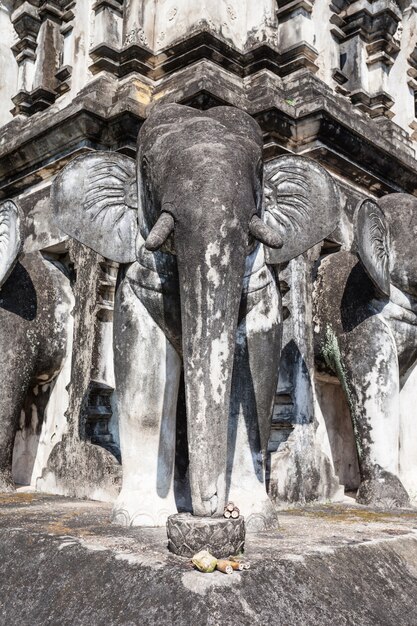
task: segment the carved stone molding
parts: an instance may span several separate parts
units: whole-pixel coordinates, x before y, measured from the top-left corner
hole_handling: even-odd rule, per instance
[[[385,117],[376,118],[375,122],[381,130],[382,135],[386,138],[392,141],[400,143],[404,146],[405,149],[408,149],[409,154],[414,156],[415,152],[414,151],[412,139],[407,131],[385,116]]]
[[[358,91],[350,92],[350,97],[352,104],[353,104],[363,111],[376,118],[382,116],[391,119],[394,115],[390,110],[394,103],[394,99],[387,93],[382,91],[375,95],[371,96],[364,91]]]
[[[37,112],[45,109],[55,102],[56,96],[53,90],[51,90],[40,87],[29,92],[24,90],[19,91],[12,99],[15,106],[12,112],[15,115],[20,114],[31,115]]]
[[[73,104],[60,111],[39,113],[35,125],[31,120],[15,119],[3,129],[0,162],[0,197],[13,197],[38,180],[49,178],[56,170],[58,160],[61,166],[69,159],[87,149],[116,150],[134,157],[137,132],[147,112],[146,106],[150,99],[171,100],[205,108],[218,104],[228,104],[246,109],[261,123],[265,138],[265,157],[270,158],[287,151],[303,153],[330,165],[330,169],[358,186],[378,195],[398,191],[414,193],[417,186],[417,173],[411,147],[394,135],[382,134],[379,126],[361,111],[353,112],[350,102],[334,93],[314,76],[307,72],[294,81],[292,77],[282,79],[268,72],[259,72],[251,81],[250,88],[228,72],[219,70],[217,65],[204,61],[197,65],[184,69],[183,73],[169,75],[148,93],[143,85],[142,91],[128,89],[129,80],[123,87],[118,88],[116,79],[104,75],[98,78],[84,90]]]
[[[71,83],[73,56],[73,22],[75,17],[74,12],[76,0],[60,0],[61,10],[61,24],[60,31],[63,38],[62,50],[60,55],[58,71],[54,74],[57,81],[56,90],[58,97],[70,89]]]
[[[241,52],[209,32],[201,32],[165,50],[161,53],[154,55],[143,45],[136,43],[127,46],[121,49],[105,44],[97,46],[91,50],[90,55],[93,60],[90,70],[95,73],[105,70],[118,77],[123,77],[134,72],[138,73],[152,80],[158,80],[167,75],[185,68],[198,61],[210,60],[223,67],[233,74],[244,77],[255,73],[262,69],[266,69],[280,76],[285,76],[299,69],[307,69],[313,72],[318,71],[315,62],[317,54],[314,48],[305,42],[287,49],[280,53],[275,49],[267,45],[260,45],[245,53]]]
[[[32,2],[27,1],[19,4],[12,14],[11,19],[19,39],[12,47],[18,66],[18,92],[17,96],[19,109],[14,112],[26,112],[29,103],[25,100],[31,86],[31,82],[34,71],[34,65],[36,57],[37,42],[37,38],[41,23],[39,13],[37,0],[32,0]]]
[[[277,15],[279,19],[283,19],[292,16],[296,11],[299,12],[304,11],[309,14],[312,12],[315,0],[277,0],[278,9],[277,10]]]
[[[167,520],[168,550],[180,556],[190,558],[202,549],[208,549],[213,556],[220,558],[230,554],[238,554],[243,551],[245,538],[245,520],[241,517],[237,519],[213,518],[208,517],[204,518],[195,517],[186,512],[174,515],[170,515]]]
[[[414,94],[414,98],[415,114],[417,118],[417,45],[416,45],[407,60],[408,62],[409,68],[407,71],[408,80],[407,83],[410,88]],[[415,141],[417,140],[417,122],[415,119],[410,125],[411,131],[412,129],[411,139]]]
[[[314,5],[314,0],[277,0],[278,7],[277,11],[278,25],[278,44],[280,49],[282,60],[282,65],[286,68],[285,75],[294,72],[301,68],[305,68],[314,73],[319,69],[315,62],[317,58],[318,54],[311,39],[311,31],[310,27],[311,19],[311,15]]]
[[[123,13],[123,0],[97,0],[92,7],[94,14],[94,33],[92,45],[94,47],[99,44],[104,43],[119,48],[121,44],[121,36]]]
[[[335,80],[341,85],[335,89],[345,95],[350,95],[352,103],[373,117],[392,117],[390,110],[394,103],[393,97],[386,92],[385,83],[386,77],[399,51],[402,28],[401,23],[402,12],[394,0],[334,0],[331,4],[333,15],[331,19],[331,32],[340,44],[341,62],[339,69],[348,80],[344,82],[336,79],[344,78],[334,69]],[[368,79],[366,73],[372,71],[374,88],[371,93],[367,87]],[[363,56],[368,70],[361,69],[361,60]]]
[[[397,4],[391,0],[366,0],[366,3],[359,0],[351,0],[348,4],[344,3],[345,5],[340,14],[342,21],[341,29],[345,38],[353,37],[359,34],[370,43],[377,41],[380,39],[386,42],[387,49],[391,46],[396,47],[395,38],[396,33],[401,17],[401,12]]]
[[[62,65],[58,70],[55,75],[58,82],[56,89],[57,95],[61,95],[70,89],[70,81],[72,73],[72,66],[68,65]]]
[[[12,15],[12,21],[19,38],[18,42],[12,48],[19,66],[19,91],[12,100],[15,106],[12,113],[29,115],[45,109],[55,102],[56,98],[69,89],[72,67],[63,58],[64,51],[63,46],[64,37],[72,30],[71,22],[74,17],[75,0],[30,0],[20,4]]]
[[[18,42],[12,47],[14,53],[18,62],[21,62],[25,57],[33,58],[37,45],[37,37],[41,21],[39,15],[37,0],[32,0],[32,2],[27,1],[19,5],[12,14],[12,22],[19,38]]]
[[[121,15],[123,14],[123,0],[98,0],[93,4],[92,9],[97,13],[101,9],[109,8],[117,12]]]

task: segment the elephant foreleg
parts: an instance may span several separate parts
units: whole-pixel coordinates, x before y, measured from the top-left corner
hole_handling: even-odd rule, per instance
[[[394,340],[388,327],[382,320],[373,317],[366,320],[345,338],[345,348],[341,374],[350,407],[352,418],[361,474],[361,483],[356,500],[364,504],[403,505],[408,504],[408,496],[398,477],[399,467],[399,423],[400,417],[399,394],[399,374],[397,352]]]
[[[18,428],[20,415],[29,386],[31,378],[32,370],[28,362],[15,364],[11,361],[6,364],[4,358],[0,364],[2,375],[2,390],[0,396],[0,492],[10,491],[14,490],[14,484],[12,476],[12,465],[13,449],[16,432]]]
[[[173,489],[177,397],[181,367],[180,357],[161,329],[126,281],[120,289],[116,300],[114,337],[115,357],[115,371],[123,472],[123,483],[121,492],[114,506],[114,520],[125,525],[158,526],[165,524],[167,516],[177,512]]]
[[[238,506],[245,517],[247,528],[251,530],[261,530],[276,525],[275,510],[266,492],[265,477],[265,461],[274,399],[276,391],[281,341],[280,297],[274,281],[270,274],[270,282],[262,288],[247,295],[242,302],[241,320],[238,326],[233,375],[231,405],[228,441],[229,457],[228,461],[229,493],[228,498]]]

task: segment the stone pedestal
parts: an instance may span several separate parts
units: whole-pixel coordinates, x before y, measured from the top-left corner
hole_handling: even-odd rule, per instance
[[[168,547],[171,552],[180,556],[191,557],[202,549],[206,549],[217,558],[225,557],[238,554],[243,550],[245,537],[245,527],[244,518],[233,519],[202,517],[195,517],[187,512],[168,516],[167,523]]]
[[[248,532],[244,555],[251,565],[250,570],[226,575],[219,571],[207,574],[195,570],[185,559],[175,558],[166,548],[166,533],[164,528],[119,527],[109,524],[112,504],[36,493],[0,494],[0,623],[20,626],[73,625],[80,626],[169,625],[182,626],[211,624],[249,626],[281,625],[288,626],[333,626],[341,624],[359,626],[417,625],[417,534],[417,510],[377,510],[357,505],[349,497],[345,504],[308,506],[280,512],[281,531],[273,530],[257,534]]]

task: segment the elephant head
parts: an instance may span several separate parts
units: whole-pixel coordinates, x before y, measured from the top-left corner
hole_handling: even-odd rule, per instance
[[[137,162],[119,153],[97,153],[80,156],[70,163],[55,179],[52,190],[52,200],[57,222],[62,230],[106,257],[122,263],[131,263],[144,254],[175,254],[179,276],[182,326],[182,342],[190,455],[190,479],[195,515],[218,514],[224,500],[227,447],[227,428],[236,330],[247,255],[261,243],[267,245],[269,263],[282,263],[302,253],[328,235],[336,226],[338,217],[336,193],[332,179],[320,165],[301,157],[283,156],[264,166],[262,158],[263,139],[260,127],[249,115],[234,107],[219,107],[203,112],[182,105],[170,104],[155,107],[141,128],[138,139]]]
[[[403,193],[393,193],[382,197],[378,201],[367,199],[358,204],[354,217],[354,228],[357,253],[369,276],[380,293],[386,296],[390,296],[392,286],[400,291],[413,297],[417,297],[417,256],[409,252],[415,247],[415,239],[417,235],[417,198],[411,195]]]
[[[0,203],[0,289],[11,273],[22,251],[23,245],[23,221],[20,208],[11,200],[7,200]]]

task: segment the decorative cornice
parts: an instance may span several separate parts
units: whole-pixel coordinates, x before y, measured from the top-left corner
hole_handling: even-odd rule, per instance
[[[370,115],[370,117],[378,117],[383,116],[390,119],[395,115],[390,110],[394,104],[394,100],[390,95],[383,91],[371,96],[363,91],[357,91],[353,92],[350,92],[350,96],[351,102],[361,110]]]
[[[279,20],[287,19],[297,12],[303,11],[311,15],[313,9],[315,0],[277,0],[278,9],[277,10],[277,15]]]
[[[63,23],[62,22],[63,12],[59,0],[46,0],[39,6],[39,15],[42,21],[49,19],[59,24]]]
[[[417,110],[417,45],[416,45],[407,60],[410,67],[407,71],[408,80],[407,83],[410,88],[414,94],[414,104],[416,112]],[[417,121],[415,120],[409,125],[412,131],[411,138],[415,141],[417,141]]]
[[[398,5],[391,0],[367,0],[363,2],[356,0],[332,0],[330,6],[333,13],[331,20],[333,33],[339,41],[345,41],[353,37],[358,36],[374,47],[384,49],[387,54],[394,55],[398,52],[399,43],[396,37],[398,26],[401,20],[402,14]],[[372,48],[368,51],[372,53]]]
[[[19,39],[16,44],[12,45],[12,50],[16,57],[18,64],[26,58],[35,58],[35,53],[37,46],[37,37],[41,22],[39,15],[38,7],[34,3],[28,2],[23,2],[12,14],[11,19]]]
[[[115,12],[121,15],[123,14],[123,0],[96,0],[91,8],[96,12],[103,8],[110,8]]]
[[[66,92],[70,90],[70,81],[72,74],[72,66],[67,65],[61,66],[55,74],[58,84],[55,90],[58,96],[59,96]]]
[[[408,76],[410,76],[412,80],[413,81],[417,79],[417,43],[407,60],[410,67],[407,72]],[[409,81],[409,86],[411,86],[414,88],[414,82],[413,82],[413,87]]]
[[[57,95],[56,90],[50,90],[44,87],[38,87],[38,88],[30,92],[22,90],[11,99],[15,106],[13,113],[15,114],[20,113],[26,115],[32,115],[37,112],[42,111],[55,102]]]
[[[134,44],[126,46],[120,50],[104,44],[95,47],[90,53],[93,60],[90,70],[94,73],[105,70],[118,77],[123,77],[129,74],[136,72],[152,80],[158,80],[169,74],[181,70],[197,61],[208,60],[212,61],[238,76],[244,77],[252,74],[262,69],[267,69],[280,76],[285,76],[300,69],[307,69],[313,72],[318,71],[315,62],[318,53],[306,42],[280,53],[276,49],[266,45],[260,45],[244,53],[231,46],[223,40],[208,32],[201,32],[164,50],[160,53],[155,55],[145,46]]]
[[[72,28],[71,22],[74,17],[73,9],[77,0],[31,0],[21,3],[12,15],[12,21],[20,40],[12,48],[19,66],[23,64],[28,60],[34,63],[37,57],[37,50],[42,31],[41,26],[46,22],[52,24],[52,28],[59,28],[62,36]],[[22,89],[11,99],[15,106],[12,113],[17,114],[32,115],[47,108],[55,102],[56,98],[69,90],[72,67],[67,65],[48,72],[48,76],[44,78],[41,85],[34,89]]]
[[[0,157],[0,195],[12,197],[36,182],[50,177],[75,154],[92,149],[112,149],[134,156],[137,134],[142,120],[146,117],[148,104],[155,101],[174,101],[206,107],[222,102],[245,109],[259,121],[265,132],[265,157],[270,158],[287,151],[305,154],[319,160],[350,183],[378,194],[395,191],[405,191],[412,193],[417,192],[417,168],[412,147],[396,133],[390,133],[390,121],[386,120],[383,134],[381,126],[359,111],[353,112],[351,105],[345,98],[335,95],[323,83],[307,72],[299,75],[296,82],[290,77],[281,80],[267,72],[259,72],[248,84],[206,61],[188,68],[163,80],[146,95],[149,87],[143,86],[144,91],[138,92],[140,77],[136,76],[127,92],[128,83],[118,88],[118,81],[103,77],[93,83],[67,108],[53,113],[45,112],[37,114],[36,122],[16,120],[4,127],[1,135],[2,153]]]
[[[331,32],[344,48],[344,54],[354,54],[353,50],[349,51],[350,41],[356,39],[360,40],[356,45],[364,46],[366,53],[366,63],[368,67],[377,66],[380,70],[380,90],[376,93],[367,93],[365,86],[367,82],[359,73],[353,82],[339,83],[335,90],[345,95],[350,95],[352,103],[372,117],[382,116],[387,117],[393,116],[390,110],[394,102],[393,98],[383,90],[383,75],[393,64],[400,49],[401,11],[398,5],[392,0],[332,0],[331,7],[333,11]],[[334,74],[336,80],[341,75]]]

